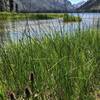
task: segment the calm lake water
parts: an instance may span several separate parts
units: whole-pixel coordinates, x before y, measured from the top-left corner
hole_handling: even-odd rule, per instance
[[[82,20],[81,22],[75,22],[63,23],[63,20],[61,19],[44,20],[40,20],[36,21],[38,20],[32,21],[34,20],[22,21],[23,20],[19,21],[0,21],[0,43],[4,42],[2,41],[7,41],[12,40],[10,41],[15,41],[24,37],[29,36],[33,36],[39,38],[42,36],[44,36],[46,34],[55,34],[55,32],[61,33],[62,32],[66,34],[67,34],[77,31],[79,29],[84,30],[89,29],[95,27],[96,27],[100,28],[100,13],[78,13],[80,14],[74,13],[70,13],[70,14],[75,16],[79,16],[83,19]]]

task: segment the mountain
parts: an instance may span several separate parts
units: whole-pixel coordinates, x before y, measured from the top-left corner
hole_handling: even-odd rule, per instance
[[[89,0],[77,9],[79,11],[100,11],[100,0]]]
[[[72,11],[73,10],[73,6],[70,1],[66,0],[16,0],[20,2],[21,3],[17,5],[21,5],[19,7],[19,11],[28,12],[59,12],[68,11]]]
[[[76,9],[80,7],[84,4],[86,3],[86,1],[82,1],[78,3],[73,5]]]

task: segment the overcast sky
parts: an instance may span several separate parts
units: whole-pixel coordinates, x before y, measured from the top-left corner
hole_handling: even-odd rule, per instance
[[[82,1],[88,1],[86,0],[68,0],[72,2],[72,4],[75,4]]]

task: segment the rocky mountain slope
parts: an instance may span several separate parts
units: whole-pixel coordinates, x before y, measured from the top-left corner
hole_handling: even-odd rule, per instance
[[[80,11],[100,11],[100,0],[88,0],[88,1],[76,10]]]
[[[82,1],[78,3],[73,5],[75,8],[79,8],[80,7],[84,4],[86,3],[86,1]]]
[[[65,11],[69,11],[73,10],[73,6],[70,1],[66,0],[20,0],[20,1],[22,5],[23,6],[19,6],[19,10],[21,11],[25,11],[29,12],[27,11],[32,12],[49,12],[47,11],[54,12],[58,12],[56,11],[60,12],[58,11],[62,12]]]

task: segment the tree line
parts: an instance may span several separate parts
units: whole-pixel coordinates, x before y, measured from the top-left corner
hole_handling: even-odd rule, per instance
[[[12,11],[13,9],[13,0],[0,0],[0,11]]]

